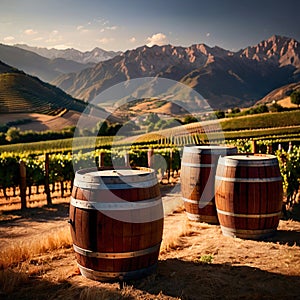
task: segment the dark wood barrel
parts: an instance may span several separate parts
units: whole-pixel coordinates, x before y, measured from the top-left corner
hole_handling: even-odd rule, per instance
[[[215,185],[216,189],[216,204],[219,220],[223,234],[229,236],[250,239],[262,239],[272,236],[276,231],[281,214],[283,195],[282,179],[277,158],[272,155],[262,155],[237,155],[221,157],[218,162]]]
[[[93,280],[105,281],[126,280],[138,278],[151,274],[156,269],[163,230],[163,209],[159,186],[154,170],[146,168],[125,168],[114,170],[101,168],[87,169],[76,172],[70,205],[70,228],[77,262],[82,275]]]
[[[210,223],[211,224],[219,224],[215,205],[214,192],[215,175],[218,158],[222,155],[234,154],[237,153],[237,148],[217,145],[207,145],[197,146],[193,145],[191,146],[185,146],[183,152],[181,164],[181,191],[187,216],[191,220]]]

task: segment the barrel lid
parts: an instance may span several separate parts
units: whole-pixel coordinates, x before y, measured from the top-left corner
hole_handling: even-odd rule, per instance
[[[207,154],[209,153],[220,154],[229,153],[227,152],[235,153],[237,152],[237,148],[233,146],[219,145],[186,145],[188,146],[184,146],[184,152],[189,153],[199,153]]]
[[[257,156],[259,155],[230,155],[232,156],[227,156],[226,159],[230,159],[241,160],[247,160],[251,161],[256,160],[267,160],[276,158],[275,156],[271,155]]]
[[[220,157],[218,163],[219,165],[234,166],[251,166],[255,167],[262,166],[268,166],[277,165],[278,163],[277,157],[273,155],[266,154],[260,155],[262,154],[237,154],[235,155],[231,155]]]
[[[93,185],[95,185],[94,187],[106,186],[113,189],[113,188],[128,187],[128,188],[132,185],[137,187],[147,185],[153,186],[157,183],[157,179],[154,170],[149,168],[124,168],[126,167],[117,169],[111,168],[100,169],[96,168],[83,169],[76,172],[74,181],[74,185],[79,187],[86,188],[92,188]]]
[[[115,170],[97,170],[89,172],[84,175],[86,175],[94,177],[124,177],[133,176],[135,175],[140,176],[149,174],[149,171],[142,170],[128,169],[119,169]]]

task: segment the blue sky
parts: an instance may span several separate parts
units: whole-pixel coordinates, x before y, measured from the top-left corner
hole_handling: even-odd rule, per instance
[[[6,44],[25,43],[32,46],[64,48],[75,48],[83,51],[90,50],[97,46],[107,50],[123,50],[132,49],[145,44],[169,44],[187,46],[197,43],[204,43],[210,46],[218,45],[223,48],[236,51],[247,46],[256,44],[274,34],[283,35],[295,38],[300,42],[300,1],[296,0],[274,1],[268,0],[253,1],[235,0],[192,0],[188,1],[168,0],[112,0],[108,1],[98,0],[53,0],[49,1],[41,0],[0,0],[0,42]]]

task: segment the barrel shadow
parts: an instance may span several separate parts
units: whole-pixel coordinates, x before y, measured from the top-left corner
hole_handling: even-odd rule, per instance
[[[50,207],[48,206],[44,206],[35,208],[31,208],[24,210],[19,210],[3,211],[1,212],[2,218],[0,218],[0,225],[8,223],[12,224],[21,219],[25,219],[29,221],[44,222],[50,220],[61,220],[68,217],[69,211],[69,203],[61,203],[59,204],[54,204]],[[10,220],[10,216],[12,217]]]
[[[177,297],[181,299],[241,299],[283,299],[289,297],[294,299],[299,296],[300,276],[289,276],[267,272],[259,269],[246,266],[232,266],[229,264],[198,264],[177,259],[168,259],[159,262],[157,273],[142,280],[130,283],[136,288],[142,290],[154,295],[161,293],[168,296]]]
[[[277,243],[284,245],[292,246],[297,245],[295,246],[300,246],[300,233],[299,231],[283,230],[277,230],[275,235],[263,241],[270,242],[278,244]]]
[[[292,208],[288,211],[286,213],[286,219],[291,219],[295,221],[300,221],[300,203],[295,203],[297,204],[294,204]]]
[[[66,279],[55,283],[39,276],[33,277],[24,276],[24,274],[10,270],[9,275],[14,285],[11,289],[5,290],[0,284],[0,298],[17,300],[44,299],[86,299],[88,294],[88,299],[121,299],[125,300],[142,299],[165,299],[164,296],[169,297],[175,297],[185,300],[212,299],[299,299],[300,276],[290,276],[268,272],[255,268],[244,266],[233,266],[229,264],[202,264],[179,260],[180,259],[169,259],[159,262],[157,273],[151,275],[146,278],[126,283],[130,288],[124,291],[119,289],[117,283],[111,284],[96,283],[91,287],[87,278],[87,285],[79,284],[66,274]],[[3,274],[0,273],[0,283],[2,280]],[[162,295],[157,297],[158,293]]]

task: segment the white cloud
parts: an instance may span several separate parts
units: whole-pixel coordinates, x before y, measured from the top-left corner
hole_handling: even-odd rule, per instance
[[[76,30],[80,32],[81,33],[86,33],[90,31],[84,27],[85,26],[80,25],[76,27]]]
[[[208,33],[210,32],[206,33],[206,37],[210,37],[210,33]]]
[[[159,46],[164,45],[168,43],[168,40],[166,35],[162,33],[158,33],[153,35],[152,36],[147,38],[147,42],[148,42],[147,46],[152,47],[153,45],[157,45]]]
[[[50,33],[53,35],[56,35],[60,32],[58,30],[54,30]]]
[[[6,36],[8,37],[4,37],[3,41],[6,43],[10,43],[14,41],[15,39],[15,37],[11,36]]]
[[[114,41],[114,39],[112,38],[101,38],[103,39],[99,39],[98,42],[100,42],[102,44],[107,44]]]
[[[108,30],[110,31],[114,31],[118,29],[118,26],[107,26],[104,28],[100,29],[101,34],[102,33]]]
[[[132,43],[136,42],[136,38],[134,37],[133,37],[128,40]]]
[[[104,29],[109,30],[115,30],[119,27],[115,26],[108,26]]]
[[[59,44],[52,47],[59,50],[64,50],[70,48],[70,44],[69,46],[64,44]]]
[[[38,32],[32,29],[27,29],[23,31],[25,32],[24,33],[27,35],[34,35],[38,33]]]
[[[35,41],[41,41],[45,39],[42,37],[38,37],[33,39]]]

